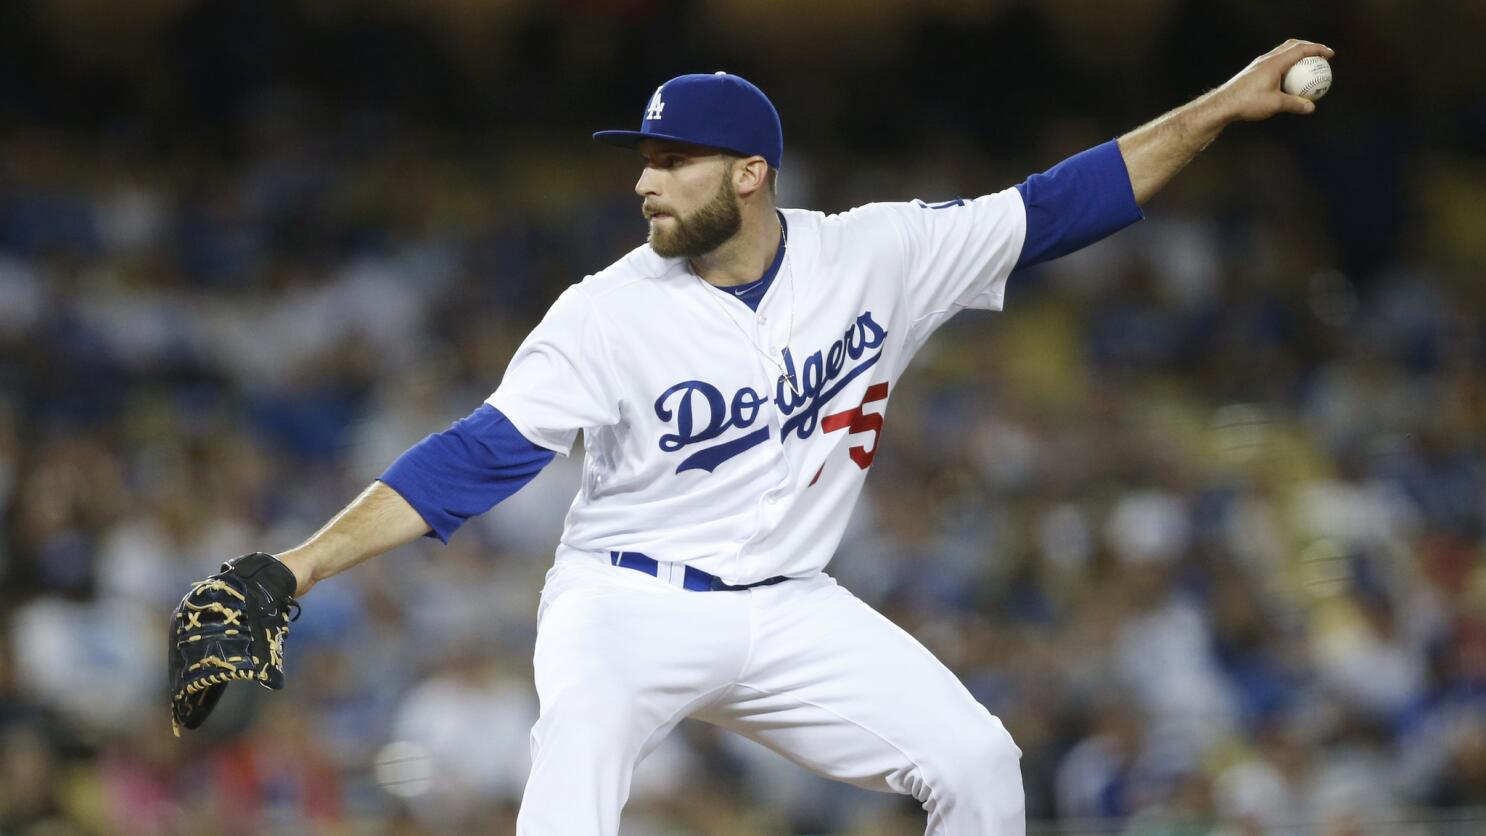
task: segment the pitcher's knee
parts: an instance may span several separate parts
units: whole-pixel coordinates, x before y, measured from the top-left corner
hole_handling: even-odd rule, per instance
[[[1022,789],[1020,769],[1021,752],[999,720],[987,715],[983,721],[977,722],[970,728],[957,729],[951,740],[932,762],[923,765],[929,774],[930,791],[941,803],[970,804],[993,803],[1001,807],[1014,802],[1019,806],[1022,802]]]

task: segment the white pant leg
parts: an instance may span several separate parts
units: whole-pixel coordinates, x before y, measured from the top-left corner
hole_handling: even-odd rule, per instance
[[[826,576],[751,590],[755,619],[753,649],[748,665],[732,688],[694,716],[751,738],[818,774],[866,788],[913,795],[927,810],[929,836],[998,836],[1025,833],[1024,797],[1019,764],[1020,752],[1001,723],[973,698],[961,682],[921,644]]]
[[[596,563],[570,562],[555,567],[544,590],[534,658],[535,681],[540,701],[540,716],[531,734],[533,764],[518,817],[517,832],[523,836],[600,836],[616,834],[636,764],[684,717],[720,694],[742,668],[748,647],[749,601],[747,592],[687,592],[633,570]]]

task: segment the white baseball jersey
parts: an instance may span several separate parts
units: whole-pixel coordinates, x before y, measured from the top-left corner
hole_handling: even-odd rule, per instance
[[[685,563],[738,585],[777,576],[806,577],[821,572],[836,549],[876,451],[888,402],[905,367],[935,329],[961,308],[1001,309],[1006,278],[1018,260],[1025,233],[1025,207],[1014,188],[973,200],[872,204],[837,215],[786,209],[787,241],[783,264],[756,311],[692,273],[685,258],[661,258],[646,244],[564,292],[515,354],[498,389],[489,399],[529,441],[565,456],[582,430],[586,452],[582,484],[567,516],[559,552],[638,551],[660,561]]]

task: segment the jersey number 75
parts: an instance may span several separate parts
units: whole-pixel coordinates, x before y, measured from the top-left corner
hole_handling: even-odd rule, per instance
[[[848,451],[852,460],[861,470],[866,470],[873,462],[883,426],[883,415],[879,413],[867,413],[862,410],[867,404],[886,399],[889,387],[887,381],[872,385],[867,391],[861,405],[845,411],[822,416],[821,427],[823,434],[846,429],[850,434],[872,432],[871,446],[851,446]],[[823,465],[812,480],[812,486],[823,471]]]

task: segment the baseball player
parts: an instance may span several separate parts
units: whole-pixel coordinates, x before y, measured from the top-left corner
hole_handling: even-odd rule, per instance
[[[415,446],[308,541],[275,557],[260,553],[235,559],[184,599],[172,637],[175,718],[190,729],[200,724],[229,680],[252,679],[279,688],[288,610],[318,582],[427,533],[442,539],[519,488],[584,434],[585,468],[541,596],[534,664],[541,716],[531,733],[533,764],[519,816],[519,834],[616,834],[634,768],[683,718],[694,717],[744,735],[816,773],[865,788],[912,795],[926,809],[928,834],[1019,834],[1025,830],[1019,751],[1007,731],[926,648],[824,574],[877,451],[888,403],[914,353],[956,312],[968,308],[1000,310],[1011,271],[1078,249],[1140,219],[1142,205],[1231,122],[1314,110],[1313,102],[1280,92],[1281,75],[1303,57],[1333,55],[1325,45],[1291,40],[1259,58],[1221,87],[1131,132],[1003,191],[972,199],[872,204],[837,215],[775,207],[775,180],[784,160],[780,118],[762,91],[734,74],[685,75],[663,83],[648,100],[639,130],[599,131],[596,140],[637,149],[644,165],[635,188],[650,229],[647,243],[565,291],[520,347],[492,396],[470,416]]]

